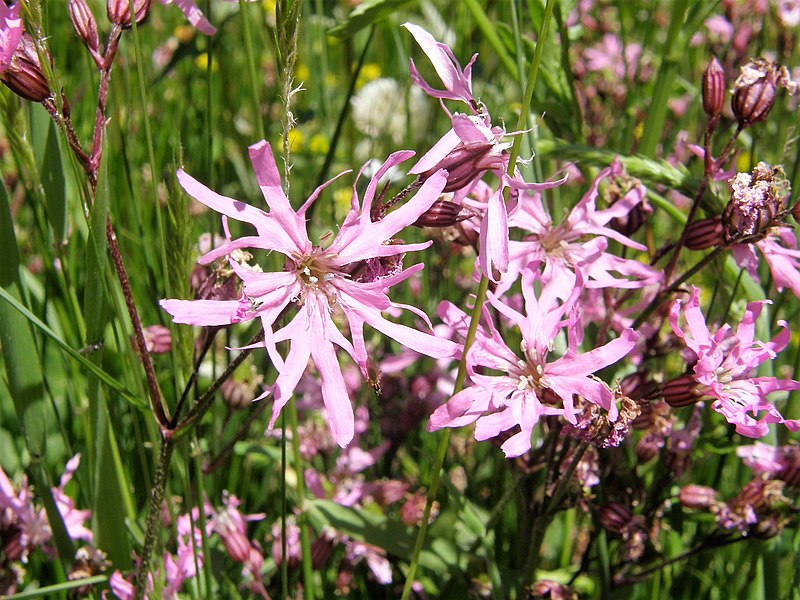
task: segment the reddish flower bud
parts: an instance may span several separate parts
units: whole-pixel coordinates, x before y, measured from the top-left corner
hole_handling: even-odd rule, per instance
[[[132,28],[132,22],[130,12],[130,5],[132,2],[134,8],[135,20],[137,24],[143,21],[147,16],[149,12],[151,4],[151,0],[107,0],[107,14],[110,21],[124,29]]]
[[[4,71],[0,74],[0,78],[6,86],[21,97],[34,102],[42,102],[52,95],[47,81],[43,73],[37,50],[36,44],[31,36],[25,33],[11,59],[10,63]]]
[[[692,222],[689,226],[683,245],[691,250],[702,250],[718,246],[723,243],[723,229],[721,217],[711,217]]]
[[[783,202],[789,191],[789,185],[780,166],[774,168],[762,162],[756,166],[751,174],[739,173],[729,181],[731,196],[722,216],[723,239],[727,244],[763,237],[779,216],[783,207]]]
[[[715,490],[709,487],[699,485],[691,484],[681,488],[679,494],[679,498],[682,505],[691,509],[702,510],[707,509],[717,504],[719,500],[719,495]]]
[[[718,116],[721,112],[724,104],[725,96],[725,78],[724,71],[715,57],[712,57],[703,73],[702,82],[702,97],[704,110],[709,117],[713,117]]]
[[[791,212],[792,216],[796,222],[800,224],[800,202],[798,202],[792,207]]]
[[[448,172],[447,181],[442,193],[454,192],[463,188],[487,171],[506,168],[508,161],[508,156],[506,150],[511,144],[501,144],[489,140],[473,142],[462,142],[432,168],[419,175],[423,181],[443,168]]]
[[[600,508],[599,515],[599,519],[601,524],[608,532],[619,533],[632,521],[633,517],[632,511],[629,508],[618,503],[611,503]]]
[[[430,208],[417,219],[413,224],[418,227],[431,227],[440,228],[449,227],[470,218],[475,215],[470,210],[456,203],[447,200],[437,199]]]
[[[69,0],[68,7],[70,18],[78,35],[89,49],[93,51],[98,51],[99,45],[98,30],[96,20],[90,8],[85,0]]]
[[[663,386],[662,393],[664,399],[672,408],[678,408],[695,404],[700,398],[695,390],[696,384],[691,375],[685,374],[668,382]]]
[[[147,350],[150,354],[163,354],[171,351],[171,334],[169,329],[161,325],[152,325],[143,330],[144,337]]]
[[[796,92],[797,86],[784,66],[779,67],[775,64],[761,58],[752,60],[740,68],[740,74],[734,84],[731,106],[734,114],[741,127],[747,127],[766,118],[775,102],[777,87],[784,87],[791,95]]]

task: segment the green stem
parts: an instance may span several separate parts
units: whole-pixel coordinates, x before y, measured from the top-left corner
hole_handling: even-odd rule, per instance
[[[298,428],[298,417],[295,399],[294,395],[289,401],[287,407],[292,436],[292,447],[294,467],[296,474],[297,501],[300,509],[300,513],[298,525],[300,529],[304,599],[309,600],[314,599],[314,585],[312,564],[311,547],[306,513],[304,509],[305,495],[303,460],[301,455]]]
[[[258,87],[258,80],[250,26],[250,20],[246,13],[245,0],[239,0],[239,5],[243,31],[244,43],[248,72],[248,82],[250,86],[251,100],[253,104],[255,126],[259,139],[266,139],[265,130],[261,115],[260,103]]]
[[[432,470],[422,522],[417,536],[402,595],[400,600],[408,600],[416,573],[422,548],[424,544],[433,503],[437,495],[441,472],[449,444],[450,431],[446,429],[440,436],[439,444]],[[525,94],[516,129],[521,131],[526,125],[543,49],[543,43],[546,38],[555,0],[547,0],[545,11],[525,90]],[[475,339],[488,289],[488,279],[482,274],[476,293],[475,305],[471,314],[470,323],[456,377],[453,394],[455,395],[463,389],[466,376],[466,360],[469,350]],[[516,160],[519,155],[521,136],[516,136],[510,152],[508,172],[511,176],[514,172]],[[475,14],[472,0],[468,4]],[[504,193],[508,192],[507,187]]]

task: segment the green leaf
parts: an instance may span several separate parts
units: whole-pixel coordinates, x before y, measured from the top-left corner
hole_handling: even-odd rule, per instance
[[[43,374],[40,360],[32,331],[28,322],[12,305],[11,300],[18,304],[22,302],[22,289],[19,275],[20,257],[5,186],[0,181],[0,254],[3,258],[0,262],[0,284],[4,297],[8,296],[9,302],[0,302],[0,336],[7,375],[7,382],[32,460],[42,459],[45,451],[47,426],[47,414]]]
[[[56,242],[60,242],[66,238],[67,232],[67,212],[65,179],[58,131],[55,124],[43,110],[31,110],[31,127],[35,160],[45,197],[47,217],[53,230]]]
[[[3,596],[7,600],[19,600],[37,598],[51,598],[57,593],[80,587],[107,583],[108,577],[104,575],[98,575],[92,577],[73,580],[55,585],[51,585],[32,590],[29,590],[8,596]]]
[[[308,503],[310,521],[318,531],[325,524],[353,538],[385,549],[388,553],[405,560],[410,560],[416,537],[416,530],[396,520],[358,508],[344,506],[328,500],[314,500]],[[458,552],[449,541],[439,538],[433,545],[422,551],[420,561],[427,569],[440,574],[457,567]]]
[[[366,0],[353,9],[345,21],[333,27],[329,31],[330,34],[340,38],[347,38],[351,37],[361,30],[389,17],[398,10],[410,4],[413,0]]]

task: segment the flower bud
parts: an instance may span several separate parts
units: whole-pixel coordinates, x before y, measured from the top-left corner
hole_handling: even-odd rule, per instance
[[[797,86],[784,66],[780,67],[762,58],[752,60],[740,68],[740,73],[734,84],[731,108],[741,128],[747,127],[766,118],[775,102],[777,87],[784,87],[791,95],[796,92]]]
[[[437,199],[430,208],[417,219],[413,224],[418,227],[431,227],[440,228],[449,227],[474,216],[470,210],[457,203],[441,199]]]
[[[25,32],[7,67],[0,75],[0,80],[15,93],[25,99],[35,102],[42,102],[52,95],[47,81],[43,73],[37,50],[36,44],[31,36]]]
[[[723,243],[723,229],[722,222],[720,217],[711,217],[695,221],[690,224],[684,241],[684,246],[691,250],[702,250],[718,246]]]
[[[96,20],[90,8],[85,0],[69,0],[68,7],[70,18],[78,35],[89,49],[93,51],[98,51],[99,45],[98,30]]]
[[[143,330],[145,342],[148,353],[153,354],[163,354],[171,351],[171,334],[169,329],[161,325],[152,325]]]
[[[632,521],[633,517],[632,511],[627,507],[618,503],[611,503],[601,507],[599,511],[599,519],[602,526],[608,531],[614,533],[619,533]]]
[[[423,181],[443,168],[448,172],[447,181],[442,193],[454,192],[463,188],[487,171],[498,169],[504,169],[508,163],[508,158],[505,151],[509,144],[500,144],[489,140],[483,141],[462,142],[432,168],[419,175]]]
[[[695,404],[700,399],[695,390],[696,383],[691,375],[685,374],[668,382],[663,386],[662,393],[664,399],[672,408],[678,408]]]
[[[723,238],[726,244],[735,243],[761,237],[772,227],[782,210],[783,201],[789,192],[789,185],[780,166],[774,168],[760,161],[751,174],[739,173],[729,181],[731,196],[722,216]]]
[[[717,491],[709,487],[700,485],[690,484],[681,488],[679,494],[679,498],[682,505],[690,509],[701,510],[707,509],[718,503],[719,497]]]
[[[703,73],[702,80],[702,97],[704,110],[709,117],[713,117],[718,116],[721,112],[724,104],[725,96],[725,78],[724,71],[715,57],[712,57]]]
[[[107,14],[110,21],[124,29],[132,28],[132,22],[130,14],[130,4],[133,4],[135,19],[137,24],[143,21],[147,16],[149,12],[151,4],[151,0],[107,0]]]

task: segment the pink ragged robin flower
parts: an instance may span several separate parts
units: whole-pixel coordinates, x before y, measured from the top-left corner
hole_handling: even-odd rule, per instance
[[[596,206],[599,185],[602,181],[619,175],[622,171],[622,165],[616,161],[600,172],[585,195],[572,209],[569,215],[558,224],[554,224],[538,193],[520,201],[521,207],[509,221],[509,225],[525,231],[523,239],[509,241],[510,263],[498,289],[498,293],[511,287],[523,269],[534,261],[543,269],[543,281],[555,284],[562,294],[562,299],[571,292],[579,272],[586,288],[616,288],[633,289],[645,287],[660,280],[661,272],[635,259],[618,257],[606,251],[610,239],[634,250],[645,251],[645,247],[611,228],[608,224],[615,218],[624,217],[645,199],[645,188],[640,185],[634,186],[619,200],[607,209],[599,210]]]
[[[253,225],[257,234],[240,238],[218,247],[199,259],[201,264],[208,264],[244,248],[257,248],[286,255],[284,270],[264,273],[229,257],[230,265],[244,284],[240,300],[162,300],[161,305],[180,324],[219,326],[260,318],[264,331],[263,345],[279,374],[271,390],[275,396],[270,428],[292,395],[311,358],[319,373],[330,426],[338,445],[345,447],[354,436],[354,416],[335,347],[343,348],[358,364],[365,378],[369,377],[368,356],[363,330],[365,324],[406,346],[434,358],[453,357],[457,351],[457,344],[385,319],[381,313],[392,308],[405,308],[425,317],[417,308],[393,304],[386,295],[389,288],[421,270],[423,265],[402,269],[401,258],[407,252],[427,248],[431,242],[413,244],[393,243],[393,238],[400,230],[416,221],[434,203],[446,183],[444,173],[433,174],[405,204],[375,222],[370,217],[380,179],[391,169],[414,154],[408,151],[393,153],[371,179],[361,203],[354,184],[350,210],[334,239],[324,246],[311,243],[306,230],[306,212],[328,183],[315,190],[299,210],[295,211],[282,190],[278,170],[270,147],[264,140],[250,147],[250,157],[270,213],[215,193],[181,170],[177,179],[189,195],[224,215],[223,222],[227,231],[227,217]],[[292,305],[298,308],[293,318],[277,332],[272,330],[277,319]],[[343,336],[334,317],[346,319],[351,340]],[[290,347],[285,358],[277,351],[277,343],[288,342]]]
[[[24,29],[23,23],[20,17],[21,4],[19,2],[10,7],[4,2],[0,2],[0,73],[8,67],[15,52],[21,40]]]
[[[511,144],[506,138],[522,132],[507,133],[503,127],[493,126],[487,108],[473,96],[471,84],[471,68],[477,57],[475,53],[463,71],[449,46],[435,40],[432,35],[417,25],[407,23],[403,26],[410,32],[428,57],[444,86],[443,90],[435,89],[423,79],[412,60],[409,67],[412,81],[430,96],[439,99],[441,106],[450,119],[452,127],[408,172],[424,179],[443,168],[448,172],[447,183],[443,191],[453,194],[452,201],[458,204],[470,193],[488,171],[492,173],[500,180],[500,186],[488,199],[486,209],[480,222],[480,242],[479,265],[483,274],[496,283],[508,267],[509,254],[508,217],[516,205],[516,200],[507,205],[507,197],[518,195],[521,190],[539,191],[561,185],[567,178],[543,183],[529,183],[524,181],[517,170],[513,168],[513,176],[508,176]],[[444,104],[444,100],[464,102],[471,114],[451,113]]]
[[[784,320],[777,323],[781,330],[770,342],[755,341],[755,323],[766,301],[749,303],[735,334],[730,334],[730,325],[723,325],[712,337],[699,305],[699,290],[694,286],[691,296],[685,304],[679,300],[674,303],[669,319],[673,331],[697,357],[691,378],[696,382],[692,393],[700,399],[712,399],[712,408],[724,416],[728,422],[734,425],[739,434],[753,438],[761,438],[769,432],[769,424],[782,423],[792,431],[800,430],[800,420],[784,419],[778,410],[767,398],[773,392],[800,389],[800,382],[791,379],[783,380],[771,376],[751,377],[759,365],[775,356],[789,344],[790,332]],[[682,312],[685,321],[684,330],[679,323]]]
[[[476,423],[475,436],[477,440],[486,440],[512,428],[520,429],[500,446],[508,458],[518,456],[530,450],[532,430],[542,415],[560,415],[574,425],[577,421],[573,395],[579,395],[607,411],[609,420],[614,421],[618,414],[613,392],[592,374],[618,361],[634,348],[638,335],[631,329],[624,330],[618,339],[582,354],[578,353],[579,336],[576,303],[582,286],[576,284],[564,302],[559,302],[558,294],[552,285],[544,285],[538,297],[534,294],[534,287],[542,283],[538,267],[523,270],[522,286],[526,315],[521,314],[490,294],[489,303],[520,331],[522,359],[511,350],[487,317],[487,328],[480,328],[467,356],[467,369],[472,385],[461,391],[433,413],[429,423],[429,430]],[[465,313],[450,303],[443,302],[439,310],[441,318],[465,336],[469,319]],[[567,352],[558,358],[550,358],[555,339],[566,328]],[[485,375],[480,372],[485,368],[503,372],[499,375]]]
[[[775,287],[779,292],[788,287],[796,297],[800,299],[800,251],[794,231],[789,227],[771,227],[763,238],[753,243],[745,244],[738,244],[731,246],[731,252],[738,265],[746,270],[754,280],[759,281],[758,266],[759,261],[756,249],[760,251],[769,267]]]

